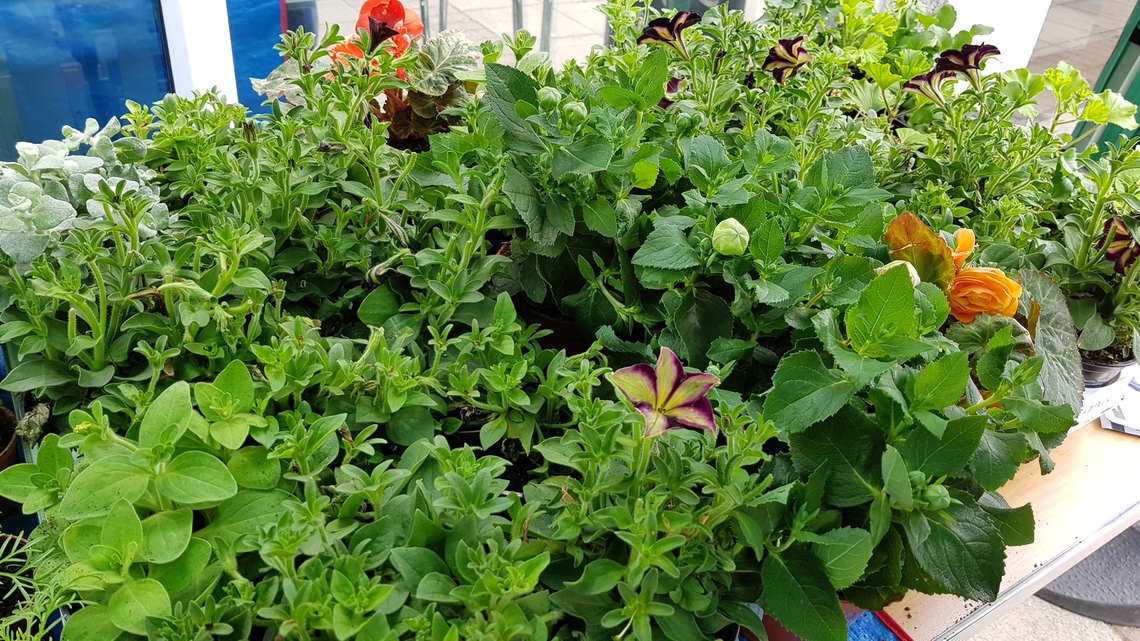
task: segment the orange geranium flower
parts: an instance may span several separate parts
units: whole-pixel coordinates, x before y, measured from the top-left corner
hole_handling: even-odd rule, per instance
[[[366,0],[361,9],[356,27],[371,32],[375,38],[379,35],[381,40],[391,38],[396,47],[396,57],[403,54],[410,44],[411,36],[423,35],[424,25],[418,13],[405,7],[399,0]],[[376,21],[376,32],[372,27],[372,20]]]
[[[989,313],[1012,317],[1017,312],[1019,299],[1022,293],[1022,286],[1005,275],[1001,270],[994,268],[971,267],[959,271],[947,293],[952,315],[961,322],[966,323],[972,322],[978,313]]]
[[[972,253],[975,247],[976,239],[975,233],[972,230],[963,228],[958,230],[955,235],[956,243],[956,248],[953,250],[952,255],[955,265],[961,267]]]

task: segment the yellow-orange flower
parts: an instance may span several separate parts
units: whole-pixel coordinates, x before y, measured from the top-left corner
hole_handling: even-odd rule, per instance
[[[971,267],[958,271],[948,292],[948,298],[952,315],[961,322],[967,323],[972,322],[977,314],[982,313],[998,314],[1009,317],[1013,317],[1018,308],[1018,301],[1022,293],[1022,288],[1020,284],[1006,276],[1001,270],[994,268]]]
[[[975,247],[976,237],[972,230],[963,228],[958,230],[955,235],[956,243],[956,248],[953,250],[952,255],[955,265],[961,267],[972,253]]]

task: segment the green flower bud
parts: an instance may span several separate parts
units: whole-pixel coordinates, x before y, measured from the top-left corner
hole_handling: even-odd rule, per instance
[[[926,475],[919,471],[911,471],[908,475],[910,483],[913,488],[919,488],[925,486],[926,482]]]
[[[712,234],[713,249],[719,254],[729,256],[739,256],[744,254],[749,245],[750,236],[748,230],[734,218],[728,218],[717,225]]]
[[[556,111],[562,99],[562,94],[556,87],[542,87],[537,94],[538,102],[541,109],[547,112],[551,112]]]
[[[585,123],[588,117],[588,112],[587,108],[582,102],[576,101],[571,101],[562,106],[562,117],[565,123],[573,127],[577,127]]]
[[[922,491],[922,498],[928,505],[930,509],[937,510],[947,509],[951,503],[949,492],[943,485],[929,485]]]

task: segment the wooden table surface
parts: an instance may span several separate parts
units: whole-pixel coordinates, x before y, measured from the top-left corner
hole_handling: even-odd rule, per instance
[[[917,641],[967,640],[1010,608],[1027,598],[1121,532],[1140,520],[1140,438],[1102,429],[1095,421],[1072,431],[1063,444],[1050,454],[1057,465],[1051,474],[1042,476],[1037,461],[1026,464],[1000,492],[1012,507],[1032,503],[1036,525],[1035,541],[1032,545],[1008,548],[1002,592],[994,603],[986,604],[946,595],[930,596],[914,592],[885,610]]]

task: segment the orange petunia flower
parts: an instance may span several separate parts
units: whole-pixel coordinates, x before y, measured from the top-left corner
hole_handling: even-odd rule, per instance
[[[382,33],[392,32],[406,36],[414,36],[423,35],[424,25],[418,13],[411,9],[407,9],[399,0],[366,0],[361,9],[356,27],[371,32],[371,20],[376,20]]]
[[[978,313],[1000,314],[1009,318],[1017,313],[1019,299],[1022,293],[1022,286],[1005,275],[1001,270],[994,268],[971,267],[963,269],[957,273],[947,294],[952,315],[961,322],[966,323],[972,322]]]
[[[972,230],[963,228],[958,230],[955,235],[956,243],[956,248],[953,250],[952,255],[955,265],[961,267],[972,253],[975,247],[976,239],[975,233]]]

